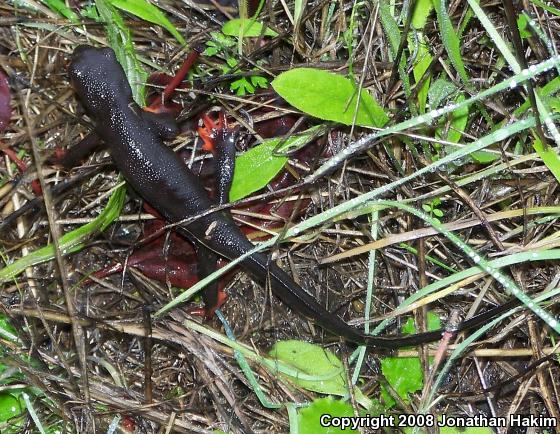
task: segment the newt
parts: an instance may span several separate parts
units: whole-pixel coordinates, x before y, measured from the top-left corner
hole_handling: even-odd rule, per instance
[[[227,210],[211,211],[227,199],[233,168],[232,150],[235,145],[236,133],[225,126],[212,126],[211,137],[216,147],[227,149],[221,165],[215,168],[219,177],[217,201],[210,198],[198,178],[164,142],[178,134],[178,128],[171,117],[145,111],[134,102],[127,78],[112,49],[81,45],[74,50],[68,69],[70,81],[86,110],[96,125],[95,132],[108,147],[116,165],[131,187],[169,222],[175,223],[182,222],[178,226],[197,247],[202,275],[207,275],[214,270],[218,257],[233,260],[253,249],[253,245],[240,230]],[[294,311],[307,317],[323,328],[353,343],[386,349],[393,349],[433,341],[440,338],[442,330],[414,335],[385,337],[369,336],[351,326],[322,306],[264,253],[255,253],[240,263],[255,281],[262,285],[270,284],[273,293]],[[474,327],[512,306],[507,303],[462,323],[458,330]],[[207,309],[211,311],[222,303],[218,290],[207,290],[202,293]]]

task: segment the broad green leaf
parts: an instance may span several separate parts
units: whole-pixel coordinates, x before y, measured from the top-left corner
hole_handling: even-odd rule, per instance
[[[408,357],[406,358],[385,358],[381,360],[381,365],[382,373],[392,387],[405,402],[409,402],[408,394],[422,389],[423,385],[423,380],[421,364],[419,358],[415,357]],[[393,407],[395,403],[394,399],[388,393],[385,388],[381,388],[381,395],[387,409]]]
[[[268,27],[264,30],[264,24],[258,21],[251,19],[243,19],[239,18],[237,19],[233,19],[225,23],[222,28],[222,32],[226,35],[238,38],[241,33],[245,37],[260,37],[261,35],[274,37],[278,36],[278,33]]]
[[[419,357],[407,357],[403,358],[389,357],[381,358],[381,366],[383,375],[391,386],[405,402],[409,401],[408,394],[413,393],[423,388],[423,374]],[[438,330],[441,326],[439,317],[428,311],[428,330]],[[387,409],[391,408],[396,403],[383,386],[381,389],[381,395]],[[413,319],[409,318],[402,328],[403,334],[412,334],[416,332]]]
[[[247,196],[252,193],[259,190],[268,184],[282,169],[287,161],[287,157],[274,155],[274,151],[280,142],[280,139],[272,139],[258,145],[247,151],[242,155],[236,158],[232,185],[230,190],[229,197],[230,201],[235,201]]]
[[[277,138],[269,139],[247,151],[242,155],[236,158],[233,181],[229,196],[230,201],[235,201],[243,198],[267,185],[282,169],[287,161],[287,157],[278,153],[285,152],[296,150],[302,147],[315,137],[315,134],[323,130],[319,125],[297,134],[291,135],[288,139]]]
[[[160,26],[168,30],[177,40],[182,45],[187,45],[185,40],[161,10],[146,0],[109,0],[112,5],[120,9],[138,17],[144,20]]]
[[[321,393],[344,396],[348,391],[344,371],[344,366],[337,356],[331,352],[317,345],[302,341],[294,340],[278,341],[272,348],[269,353],[271,357],[295,368],[303,374],[317,376],[317,380],[305,380],[301,379],[296,376],[286,376],[297,385],[309,390]]]
[[[326,427],[321,425],[321,416],[326,415],[333,417],[353,417],[354,413],[353,409],[348,403],[338,400],[336,400],[330,397],[313,400],[312,404],[298,412],[299,420],[299,434],[331,434],[358,433],[358,431],[347,428],[343,430],[338,427]],[[324,419],[326,422],[328,419]]]
[[[10,419],[21,415],[25,408],[25,404],[22,402],[15,396],[9,393],[0,393],[0,423],[6,423]]]
[[[67,7],[64,1],[60,0],[42,0],[42,2],[48,6],[52,10],[58,13],[73,22],[79,22],[79,17],[74,11]]]
[[[356,111],[358,88],[352,81],[340,75],[321,70],[308,68],[296,68],[281,74],[273,80],[272,85],[276,92],[290,104],[302,111],[320,119],[334,121],[347,125],[351,125]],[[366,90],[362,89],[360,101],[356,115],[356,125],[382,127],[389,120],[386,113]]]
[[[428,331],[441,329],[441,321],[439,317],[432,312],[428,312],[427,319],[427,323],[428,321],[427,327]],[[408,318],[405,324],[402,326],[401,330],[403,334],[415,334],[417,331],[412,318]]]
[[[517,22],[518,29],[521,37],[521,38],[525,39],[531,37],[531,32],[527,29],[528,25],[528,20],[526,15],[522,14],[518,17]]]
[[[415,29],[419,30],[423,29],[426,23],[428,17],[433,9],[433,5],[432,0],[417,0],[415,3],[414,9],[412,17],[412,25]]]

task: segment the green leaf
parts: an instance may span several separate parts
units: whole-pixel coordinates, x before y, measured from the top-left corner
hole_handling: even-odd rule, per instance
[[[285,152],[299,149],[315,137],[316,133],[322,131],[322,127],[316,126],[298,134],[294,134],[286,139],[280,138],[269,139],[247,151],[242,155],[236,158],[233,181],[229,196],[230,201],[235,201],[245,197],[254,192],[259,190],[267,185],[282,169],[287,161],[287,157],[281,155],[277,155],[279,150]]]
[[[415,29],[419,30],[423,29],[426,23],[428,17],[433,9],[433,5],[432,0],[417,0],[415,4],[413,13],[412,18],[412,25]]]
[[[81,16],[92,20],[97,22],[101,22],[102,21],[100,16],[95,5],[91,4],[83,8],[80,12]]]
[[[407,357],[403,358],[387,357],[381,359],[381,366],[383,375],[391,386],[405,402],[409,401],[408,394],[422,389],[423,385],[423,374],[419,357]],[[428,311],[428,330],[438,330],[441,326],[441,322],[438,316]],[[381,390],[381,395],[388,410],[396,403],[383,386]],[[402,334],[412,334],[416,332],[413,319],[409,318],[402,328]]]
[[[418,84],[432,63],[433,58],[430,53],[424,35],[420,32],[418,32],[418,37],[408,42],[415,44],[415,52],[417,52],[413,68],[413,73],[416,84],[417,82]],[[418,105],[420,113],[426,113],[426,103],[430,87],[431,75],[430,73],[427,78],[423,83],[421,88],[417,92]]]
[[[296,68],[281,74],[273,80],[272,85],[276,92],[290,104],[302,111],[320,119],[334,121],[351,126],[356,108],[358,88],[352,81],[340,75],[321,70],[308,68]],[[366,90],[362,88],[360,103],[356,115],[356,125],[382,127],[389,120],[386,113]]]
[[[525,39],[531,37],[531,32],[527,29],[528,25],[528,20],[526,15],[522,14],[518,16],[517,23],[518,28],[521,38]]]
[[[295,368],[301,373],[317,377],[317,380],[301,379],[296,376],[289,376],[285,374],[291,381],[305,389],[321,393],[344,396],[348,391],[344,371],[344,367],[341,361],[331,352],[317,345],[302,341],[294,340],[280,341],[273,346],[269,354],[273,358]]]
[[[243,96],[247,93],[251,93],[250,94],[254,93],[255,89],[255,88],[245,77],[241,77],[240,79],[234,81],[230,84],[230,88],[233,92],[234,90],[238,96]]]
[[[243,19],[239,18],[237,19],[233,19],[225,23],[222,28],[222,32],[226,35],[234,37],[239,37],[240,33],[244,37],[260,37],[261,35],[274,37],[278,36],[278,33],[268,27],[264,30],[264,24],[258,21],[251,19]]]
[[[218,49],[217,47],[211,46],[207,46],[207,48],[203,51],[202,55],[209,57],[211,57],[217,54],[219,50]]]
[[[0,393],[0,423],[6,423],[10,419],[21,415],[25,408],[25,405],[18,398],[13,395],[9,393]]]
[[[245,197],[254,192],[259,190],[268,184],[282,169],[287,161],[287,157],[274,155],[274,152],[281,139],[271,139],[260,144],[250,149],[240,156],[236,158],[232,184],[229,195],[230,201],[235,201]]]
[[[446,140],[450,142],[457,143],[461,138],[467,125],[469,111],[469,107],[462,107],[452,113],[451,122],[451,127],[448,132]],[[460,103],[466,99],[463,93],[459,93],[455,99],[455,103]]]
[[[48,6],[52,10],[58,13],[73,22],[78,22],[79,18],[77,14],[69,8],[66,5],[63,0],[42,0],[42,2]]]
[[[256,75],[255,76],[251,76],[250,79],[251,83],[256,87],[260,87],[264,89],[268,88],[268,78]]]
[[[358,431],[347,428],[343,430],[338,427],[325,427],[320,424],[321,416],[326,415],[333,417],[353,417],[354,413],[352,408],[348,403],[338,400],[336,400],[330,397],[313,400],[310,406],[299,411],[299,434],[334,434],[357,433]]]
[[[392,387],[405,402],[409,402],[408,394],[422,389],[423,385],[423,378],[420,360],[416,357],[408,357],[406,358],[385,358],[381,360],[382,373]],[[396,403],[386,390],[382,387],[381,395],[387,409],[391,408]]]
[[[112,5],[120,9],[138,17],[144,20],[160,26],[168,30],[176,39],[181,45],[186,45],[186,41],[184,39],[162,11],[158,8],[145,0],[109,0]]]
[[[428,321],[427,327],[428,331],[437,330],[441,328],[441,321],[439,317],[430,311],[427,316],[427,323]],[[403,325],[401,330],[403,334],[414,334],[417,332],[414,324],[414,320],[412,318],[408,318],[407,322]]]
[[[432,85],[428,93],[429,104],[431,109],[435,109],[446,101],[457,89],[455,85],[445,78],[439,78]],[[469,107],[465,106],[455,111],[451,114],[451,128],[448,129],[445,140],[449,142],[458,143],[462,137],[468,122]],[[496,154],[484,151],[475,151],[470,156],[473,160],[481,164],[488,164],[499,158]],[[455,103],[460,103],[466,100],[464,94],[459,93],[454,100]],[[436,135],[441,138],[442,128],[437,128]]]
[[[0,337],[8,340],[15,343],[19,342],[18,334],[16,330],[9,321],[8,317],[0,314]]]

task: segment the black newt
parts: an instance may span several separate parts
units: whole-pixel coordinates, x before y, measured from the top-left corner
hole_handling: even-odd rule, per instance
[[[118,168],[135,191],[170,222],[179,222],[204,213],[215,207],[217,203],[210,199],[199,180],[176,154],[163,143],[163,139],[174,137],[178,132],[176,125],[167,119],[143,110],[133,101],[131,89],[124,72],[112,49],[80,46],[74,50],[68,70],[70,81],[96,125],[95,131],[107,145]],[[442,330],[414,335],[385,337],[367,336],[328,311],[264,254],[256,253],[244,260],[241,265],[256,281],[263,285],[269,283],[274,294],[295,311],[308,317],[325,329],[351,342],[379,348],[392,349],[433,341],[441,337]],[[216,211],[202,216],[194,221],[180,226],[201,249],[200,254],[210,258],[208,263],[216,262],[213,255],[218,255],[230,260],[237,258],[255,247],[238,228],[227,211]],[[459,330],[474,327],[509,307],[505,305],[491,310],[461,324]],[[220,302],[210,297],[204,300],[213,306]],[[224,134],[220,140],[232,140],[233,134]],[[201,260],[201,265],[208,262]]]

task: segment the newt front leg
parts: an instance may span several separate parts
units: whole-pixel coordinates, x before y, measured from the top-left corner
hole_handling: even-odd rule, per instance
[[[229,202],[229,192],[232,184],[235,159],[236,132],[228,128],[224,113],[220,111],[217,124],[207,114],[203,118],[204,127],[197,129],[204,142],[203,149],[212,152],[214,159],[214,169],[216,196],[219,206]],[[221,289],[218,282],[214,281],[205,288],[202,295],[205,303],[205,314],[206,318],[212,317],[216,309],[224,303],[227,297],[226,293]],[[216,253],[202,245],[198,250],[199,258],[199,275],[201,279],[216,271],[219,257]]]

